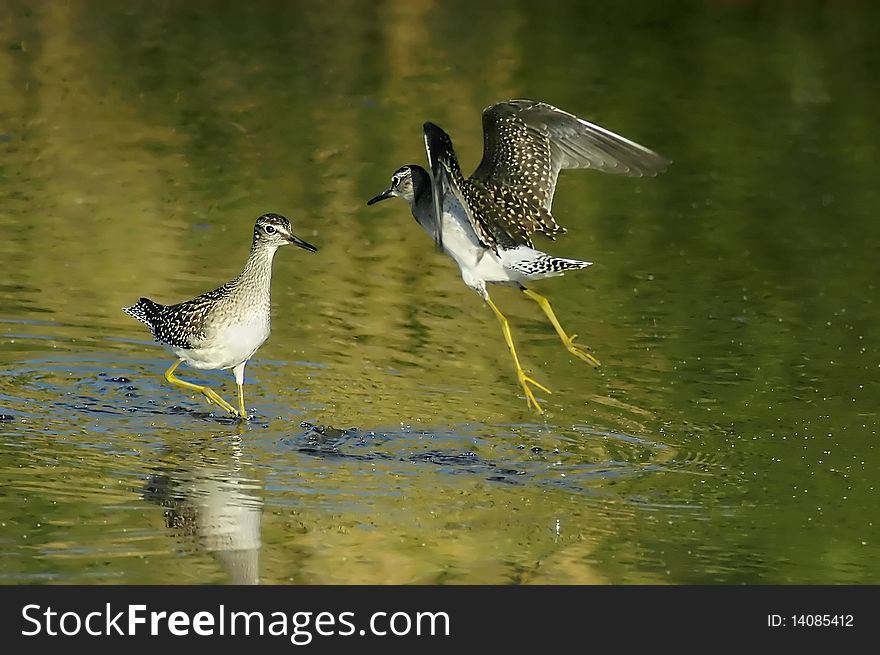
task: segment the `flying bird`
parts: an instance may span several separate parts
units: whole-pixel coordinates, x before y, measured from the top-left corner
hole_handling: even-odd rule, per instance
[[[368,205],[396,196],[406,200],[416,221],[459,266],[464,283],[479,294],[497,316],[529,407],[543,413],[531,387],[550,393],[549,389],[527,375],[520,364],[508,320],[489,296],[487,284],[513,285],[539,305],[568,351],[585,362],[599,366],[598,360],[575,343],[576,336],[565,332],[546,297],[525,286],[528,282],[591,266],[589,261],[552,256],[534,247],[533,236],[537,233],[552,239],[565,232],[550,211],[560,170],[581,168],[634,177],[656,175],[670,163],[666,158],[630,140],[548,104],[531,100],[515,99],[488,106],[482,113],[484,143],[483,158],[471,176],[464,178],[449,135],[434,123],[426,122],[423,128],[429,171],[414,163],[400,167],[392,176],[390,187],[368,201]]]

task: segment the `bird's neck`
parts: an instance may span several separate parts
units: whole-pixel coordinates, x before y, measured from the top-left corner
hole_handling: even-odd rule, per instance
[[[254,244],[243,270],[236,280],[237,286],[246,287],[256,292],[263,292],[268,295],[271,282],[272,266],[277,247]]]
[[[430,233],[433,232],[435,223],[434,216],[433,194],[430,184],[425,184],[418,187],[411,203],[411,210],[414,217],[421,227],[422,227]]]

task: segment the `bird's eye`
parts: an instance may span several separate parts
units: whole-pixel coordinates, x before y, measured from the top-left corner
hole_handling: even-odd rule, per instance
[[[395,175],[392,179],[392,186],[397,186],[399,185],[401,181],[400,177],[396,176]]]
[[[276,233],[276,229],[274,226],[270,225],[265,225],[264,228],[265,233],[269,234],[273,234]]]

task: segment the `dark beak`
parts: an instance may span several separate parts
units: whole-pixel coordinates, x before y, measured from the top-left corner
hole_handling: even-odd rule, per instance
[[[317,248],[305,241],[300,239],[294,235],[292,235],[288,238],[290,242],[302,248],[311,252],[317,252]]]
[[[370,199],[367,203],[367,205],[371,205],[386,199],[393,197],[392,189],[390,188]]]

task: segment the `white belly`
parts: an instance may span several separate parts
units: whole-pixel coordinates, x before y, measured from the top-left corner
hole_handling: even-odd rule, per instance
[[[444,212],[442,238],[444,251],[455,260],[461,271],[463,279],[467,285],[477,290],[485,288],[485,282],[510,282],[514,277],[504,266],[501,260],[494,251],[488,250],[476,240],[476,236],[470,226],[463,226],[460,220]]]
[[[266,340],[271,332],[267,321],[251,321],[222,326],[193,348],[187,349],[171,348],[172,352],[191,366],[198,369],[227,369],[232,368],[248,360]]]

